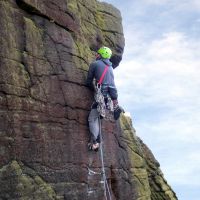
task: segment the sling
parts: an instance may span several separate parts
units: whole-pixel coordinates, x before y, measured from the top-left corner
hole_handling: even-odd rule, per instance
[[[101,76],[99,81],[98,82],[99,85],[101,85],[105,75],[108,69],[109,65],[106,65],[106,66]]]

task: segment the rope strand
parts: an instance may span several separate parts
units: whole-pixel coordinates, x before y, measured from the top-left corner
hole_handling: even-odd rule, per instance
[[[104,186],[104,192],[105,200],[107,200],[107,195],[106,191],[108,190],[109,200],[113,200],[112,199],[108,183],[107,184],[107,179],[105,171],[104,161],[103,148],[103,141],[101,126],[101,120],[99,116],[99,127],[100,141],[101,141],[100,144],[100,152],[102,167],[103,178]],[[106,188],[107,186],[107,190]]]

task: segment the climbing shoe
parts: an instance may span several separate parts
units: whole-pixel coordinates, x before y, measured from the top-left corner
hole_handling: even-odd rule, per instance
[[[91,151],[93,150],[93,145],[90,143],[88,143],[88,150]]]
[[[117,120],[119,119],[121,113],[125,113],[124,109],[120,106],[117,106],[114,110],[114,119]]]
[[[97,152],[99,148],[100,144],[99,146],[99,143],[94,144],[92,146],[92,150],[96,151]]]
[[[100,147],[99,143],[91,144],[93,143],[88,143],[88,150],[91,151],[96,151],[96,153],[99,149],[99,145]]]

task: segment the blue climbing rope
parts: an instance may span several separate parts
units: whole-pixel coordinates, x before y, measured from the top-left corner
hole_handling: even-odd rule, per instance
[[[105,191],[109,191],[108,192],[109,200],[112,200],[110,189],[108,184],[106,175],[105,170],[104,160],[103,147],[103,139],[102,135],[101,120],[99,116],[99,128],[100,142],[101,140],[100,145],[100,152],[102,167],[103,180],[104,184],[104,192],[105,200],[107,200],[108,199],[107,196],[107,192]]]

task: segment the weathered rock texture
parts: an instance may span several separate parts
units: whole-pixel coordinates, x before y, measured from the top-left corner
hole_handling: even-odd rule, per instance
[[[113,50],[112,60],[115,68],[119,63],[122,56],[124,45],[124,40],[120,14],[118,10],[106,3],[100,3],[94,0],[0,0],[0,42],[1,46],[0,53],[0,200],[34,200],[52,199],[79,200],[104,200],[104,194],[102,180],[102,175],[88,173],[88,167],[95,172],[101,172],[101,162],[99,154],[94,152],[88,152],[87,147],[88,133],[87,118],[92,100],[92,93],[84,86],[89,63],[93,60],[95,50],[102,45],[110,46]],[[175,194],[164,179],[158,163],[154,158],[151,152],[135,134],[130,119],[123,117],[116,123],[112,118],[103,120],[104,152],[105,168],[109,186],[111,191],[112,199],[121,200],[173,200],[177,199]]]

